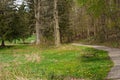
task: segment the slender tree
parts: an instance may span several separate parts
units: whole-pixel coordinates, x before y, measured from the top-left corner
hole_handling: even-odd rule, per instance
[[[55,40],[55,44],[56,46],[60,46],[60,36],[59,25],[58,12],[58,7],[57,6],[58,0],[54,0],[54,30]]]
[[[36,25],[35,23],[36,29],[36,45],[39,45],[41,43],[41,39],[39,38],[41,38],[41,34],[40,30],[41,26],[40,21],[40,13],[41,5],[40,7],[41,3],[41,0],[34,0],[34,4],[33,2],[34,6],[35,18]]]

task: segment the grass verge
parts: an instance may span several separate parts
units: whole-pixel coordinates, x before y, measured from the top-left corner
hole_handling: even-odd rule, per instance
[[[75,46],[69,45],[64,45],[58,48],[53,48],[55,47],[49,48],[44,48],[44,49],[37,46],[23,45],[17,45],[12,47],[1,49],[0,50],[0,79],[3,80],[44,80],[70,80],[74,78],[75,80],[79,79],[80,80],[104,80],[113,65],[113,64],[108,55],[106,51],[97,50],[92,48],[82,47]]]

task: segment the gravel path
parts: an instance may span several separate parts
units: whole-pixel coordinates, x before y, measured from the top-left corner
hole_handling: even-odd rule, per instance
[[[111,48],[103,46],[91,45],[85,45],[77,43],[73,43],[72,45],[81,46],[93,47],[93,48],[101,50],[108,51],[109,55],[111,59],[114,63],[114,66],[109,73],[107,77],[108,80],[120,80],[120,49],[115,48]]]

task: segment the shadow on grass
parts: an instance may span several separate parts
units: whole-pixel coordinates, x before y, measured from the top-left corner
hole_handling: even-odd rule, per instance
[[[32,43],[29,42],[24,42],[26,43],[18,43],[21,44],[28,45]]]
[[[87,48],[84,50],[84,54],[83,52],[79,57],[78,55],[78,59],[84,62],[98,62],[110,60],[110,57],[108,56],[106,51],[98,50],[91,48]]]
[[[79,58],[81,61],[86,62],[97,62],[100,61],[98,62],[109,60],[111,59],[108,57],[98,58],[100,57],[81,57],[81,59]]]
[[[12,48],[16,45],[9,45],[5,46],[0,46],[0,49],[7,49]]]
[[[13,49],[21,49],[25,48],[30,44],[16,44],[12,45],[0,46],[0,50]]]

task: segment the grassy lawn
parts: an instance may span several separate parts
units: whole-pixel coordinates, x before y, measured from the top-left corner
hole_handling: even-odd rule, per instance
[[[79,79],[80,80],[104,80],[113,65],[112,61],[110,60],[106,51],[97,50],[92,48],[82,47],[75,46],[69,45],[64,45],[59,48],[53,48],[55,47],[47,48],[41,48],[37,46],[23,45],[18,45],[8,48],[0,49],[0,80],[42,80],[73,80],[72,78],[74,78],[74,80]]]

